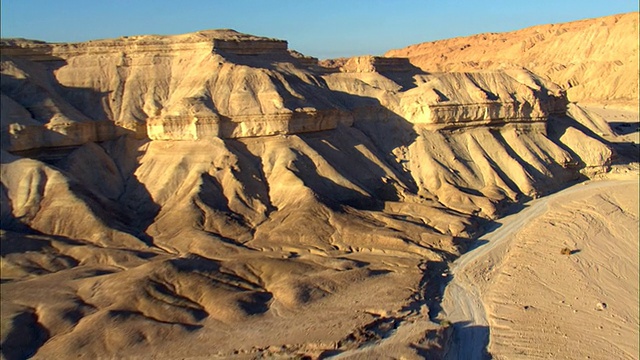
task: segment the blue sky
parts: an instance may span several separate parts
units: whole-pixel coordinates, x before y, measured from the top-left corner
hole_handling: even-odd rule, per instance
[[[563,22],[628,12],[638,11],[638,0],[540,0],[536,1],[474,0],[447,1],[417,0],[215,0],[208,1],[122,0],[1,0],[1,37],[19,37],[56,42],[71,42],[128,35],[153,34],[177,34],[206,29],[231,28],[241,32],[289,40],[289,47],[306,54],[322,58],[368,54],[381,55],[387,50],[421,42],[486,32],[504,32],[540,24]]]

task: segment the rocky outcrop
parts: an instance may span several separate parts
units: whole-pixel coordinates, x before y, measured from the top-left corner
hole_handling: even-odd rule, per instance
[[[405,58],[365,56],[337,61],[333,65],[339,72],[327,71],[318,66],[317,60],[287,49],[285,41],[246,35],[230,30],[211,30],[176,36],[137,36],[75,44],[52,44],[23,40],[3,40],[2,83],[2,137],[5,150],[20,151],[32,148],[81,145],[88,142],[109,140],[126,133],[154,140],[205,140],[293,134],[334,129],[340,124],[350,126],[354,123],[396,119],[434,130],[470,126],[497,126],[508,123],[528,124],[543,123],[551,116],[563,116],[568,101],[563,89],[525,69],[441,73],[424,71],[415,67]],[[422,44],[405,53],[416,65],[416,54],[428,45]],[[550,26],[559,29],[557,37],[569,32],[566,27],[582,29],[585,25]],[[615,17],[616,22],[624,23],[629,16]],[[531,33],[528,29],[517,33]]]
[[[287,41],[244,34],[227,29],[207,30],[180,35],[170,36],[147,35],[135,36],[127,36],[115,39],[97,40],[80,43],[47,43],[39,41],[20,39],[1,39],[0,44],[3,55],[35,61],[52,61],[67,60],[74,57],[88,54],[97,55],[118,52],[129,54],[154,53],[163,53],[183,51],[197,51],[222,52],[240,55],[258,55],[287,52]]]
[[[410,77],[412,88],[402,91],[402,87],[390,79],[394,78],[394,74],[387,74],[389,78],[380,74],[356,73],[341,73],[325,75],[326,81],[330,88],[339,92],[351,94],[363,99],[378,99],[380,104],[394,114],[410,123],[432,129],[437,129],[485,125],[499,125],[507,123],[527,123],[546,122],[549,117],[555,115],[565,115],[567,103],[566,95],[559,87],[526,71],[513,70],[486,72],[419,74]],[[356,102],[353,110],[357,112],[363,105]],[[370,104],[369,113],[368,118],[374,111],[375,105]],[[361,116],[355,116],[356,122]]]
[[[355,121],[401,117],[411,123],[453,126],[511,121],[542,121],[551,114],[563,112],[562,94],[544,81],[526,72],[507,74],[424,74],[403,58],[359,57],[346,61],[339,73],[326,72],[318,67],[316,60],[287,50],[287,42],[241,34],[228,30],[213,30],[175,36],[137,36],[75,44],[51,44],[22,40],[3,40],[2,81],[3,107],[2,126],[3,146],[12,152],[34,148],[79,145],[89,142],[109,140],[126,133],[154,140],[198,140],[296,134],[334,129],[340,124],[349,126]]]
[[[2,135],[3,146],[10,151],[20,151],[39,148],[46,148],[76,146],[93,142],[100,142],[113,139],[131,133],[124,129],[116,127],[111,122],[105,121],[97,122],[75,122],[51,125],[24,125],[17,123],[10,124],[7,129]]]
[[[302,67],[305,67],[316,70],[319,70],[319,59],[315,57],[305,55],[297,51],[293,50],[290,49],[289,52],[291,56],[295,58]]]
[[[132,132],[126,129],[115,126],[113,122],[108,119],[93,119],[81,112],[70,103],[69,99],[62,95],[49,74],[37,64],[32,62],[3,56],[1,64],[1,94],[0,119],[2,148],[11,151],[18,151],[37,148],[75,146],[91,142],[105,141]]]
[[[91,141],[103,141],[128,132],[153,139],[201,139],[205,136],[229,138],[288,134],[332,129],[339,123],[349,124],[352,120],[333,99],[333,95],[298,57],[292,56],[287,50],[286,41],[251,36],[228,30],[212,30],[176,36],[140,36],[75,44],[51,44],[21,40],[3,40],[2,92],[11,102],[9,111],[16,116],[3,116],[3,136],[8,150],[14,151],[40,147],[77,145]]]
[[[564,115],[567,104],[565,95],[555,84],[547,82],[525,72],[494,72],[492,73],[453,73],[431,78],[425,77],[426,82],[407,92],[400,101],[400,108],[405,117],[413,123],[434,125],[438,128],[475,125],[495,125],[511,122],[545,122],[551,115]]]
[[[210,116],[161,116],[147,120],[147,135],[152,140],[210,140],[214,138],[232,139],[237,138],[294,134],[335,129],[340,124],[351,126],[353,119],[350,113],[343,110],[335,109],[319,111],[312,109],[297,109],[291,113],[256,116],[251,115],[230,117]]]
[[[360,56],[348,59],[345,64],[340,67],[340,71],[347,72],[353,72],[357,73],[362,72],[375,72],[379,73],[390,72],[404,72],[411,71],[413,67],[407,58],[380,57],[378,56]]]

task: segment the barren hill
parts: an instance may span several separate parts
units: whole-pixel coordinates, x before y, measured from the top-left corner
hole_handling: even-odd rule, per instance
[[[480,227],[503,213],[506,206],[553,191],[569,181],[606,169],[615,154],[595,132],[609,130],[568,101],[560,87],[524,69],[464,73],[425,73],[404,61],[369,57],[354,59],[340,72],[321,67],[287,50],[287,42],[220,30],[168,37],[143,36],[74,44],[50,44],[20,40],[2,42],[2,188],[2,353],[5,358],[153,357],[157,358],[335,354],[385,336],[403,323],[435,317],[436,312],[426,308],[439,297],[434,278],[469,245]],[[403,352],[417,355],[409,345]]]
[[[566,23],[536,26],[517,31],[504,33],[489,33],[411,45],[405,48],[387,52],[384,56],[395,57],[408,57],[412,64],[428,72],[455,71],[470,71],[515,68],[525,68],[540,76],[548,78],[566,90],[569,100],[583,102],[625,105],[637,108],[638,100],[638,42],[638,13],[624,14]]]

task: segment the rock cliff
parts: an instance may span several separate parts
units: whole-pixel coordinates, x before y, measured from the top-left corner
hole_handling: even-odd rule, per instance
[[[372,56],[362,56],[350,58],[340,67],[340,71],[347,72],[375,72],[379,73],[390,72],[403,72],[412,71],[413,67],[407,58],[399,58]]]
[[[452,125],[466,123],[495,123],[507,121],[542,121],[550,115],[564,113],[565,97],[557,86],[524,71],[484,73],[424,74],[403,58],[358,57],[348,60],[337,75],[312,66],[307,58],[287,51],[286,42],[241,34],[226,29],[175,36],[141,36],[74,44],[50,44],[20,40],[5,40],[3,44],[2,77],[3,112],[2,125],[3,146],[12,151],[36,148],[78,145],[92,141],[105,141],[127,133],[154,140],[202,140],[217,137],[225,139],[320,131],[334,129],[340,124],[350,126],[354,120],[354,111],[361,113],[394,114],[417,124]],[[391,87],[382,93],[375,93],[376,84],[357,74],[368,74]],[[369,96],[380,104],[365,105]]]
[[[549,117],[555,115],[562,116],[566,113],[567,101],[563,91],[556,85],[523,70],[461,73],[434,73],[410,72],[388,73],[351,72],[329,74],[324,77],[329,87],[341,93],[356,95],[352,107],[353,111],[359,112],[357,99],[377,99],[381,106],[414,125],[421,125],[434,129],[480,125],[496,125],[508,123],[525,123],[546,122]],[[356,119],[366,118],[374,112],[371,108],[368,114],[357,114]]]
[[[3,117],[3,132],[12,150],[23,150],[30,147],[61,146],[48,131],[78,133],[76,141],[67,136],[67,143],[78,145],[88,141],[100,141],[115,137],[127,131],[153,139],[200,139],[203,134],[228,138],[281,134],[332,129],[339,123],[352,121],[332,99],[332,93],[323,87],[320,80],[302,67],[297,59],[289,54],[286,42],[241,34],[228,30],[213,30],[177,36],[141,36],[74,44],[46,44],[28,41],[3,41],[2,94],[12,100],[10,113],[32,111],[34,118],[23,116]],[[52,107],[51,111],[43,113],[39,109]],[[177,133],[175,127],[184,127]]]

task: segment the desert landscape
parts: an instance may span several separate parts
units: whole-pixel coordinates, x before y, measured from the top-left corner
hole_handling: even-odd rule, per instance
[[[550,359],[637,359],[639,354],[638,229],[639,165],[638,12],[536,27],[505,33],[489,33],[413,45],[384,54],[320,60],[289,48],[287,41],[221,29],[177,35],[139,35],[72,44],[4,37],[0,42],[1,242],[1,354],[3,359],[424,359]]]

